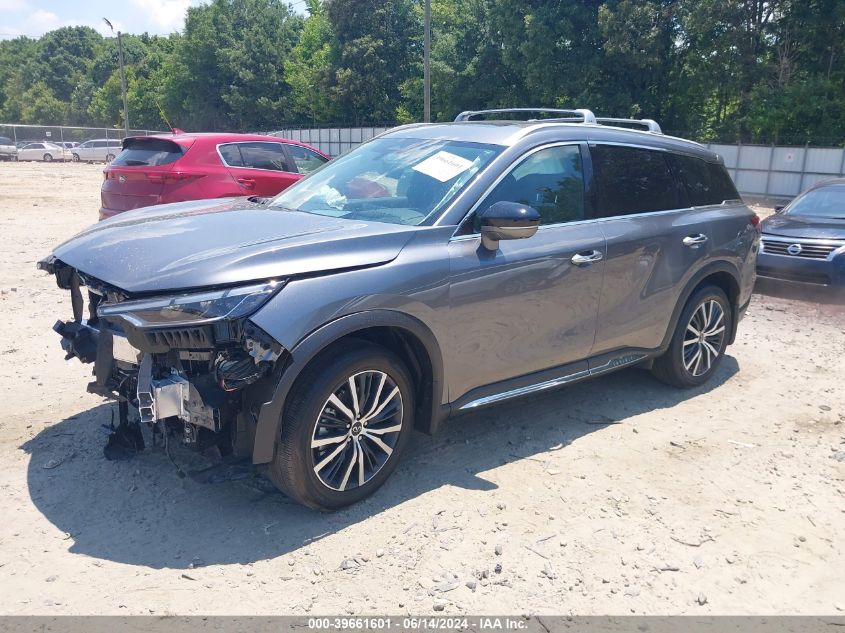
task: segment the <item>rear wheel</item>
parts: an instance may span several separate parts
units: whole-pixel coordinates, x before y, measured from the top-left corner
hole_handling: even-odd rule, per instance
[[[370,495],[382,485],[395,468],[413,428],[414,396],[408,372],[401,360],[387,348],[362,341],[342,344],[317,358],[297,380],[285,408],[280,439],[269,473],[271,480],[282,492],[310,507],[323,510],[334,510],[356,502]]]
[[[106,163],[109,163],[113,161],[115,157],[115,155],[110,153],[106,155]]]
[[[726,295],[720,288],[713,286],[705,286],[697,291],[688,301],[682,313],[668,350],[654,362],[653,373],[661,381],[679,388],[688,388],[700,385],[707,381],[713,374],[723,358],[732,324],[733,315],[731,305]]]
[[[51,154],[47,153],[46,152],[43,156],[43,161],[46,162],[52,162],[53,158]]]

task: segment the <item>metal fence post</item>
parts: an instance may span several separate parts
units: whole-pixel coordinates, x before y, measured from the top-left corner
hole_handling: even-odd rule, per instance
[[[841,175],[845,176],[845,147],[841,148],[840,150],[842,154],[842,157],[840,169],[840,175]]]
[[[802,161],[801,172],[798,191],[797,193],[801,193],[804,189],[804,180],[806,168],[808,152],[809,150],[809,141],[806,141],[804,148],[804,153]]]
[[[740,141],[737,147],[737,153],[736,164],[735,168],[734,181],[737,183],[740,170],[742,150],[742,145]]]
[[[770,151],[770,155],[767,174],[766,178],[766,182],[764,194],[768,198],[770,194],[770,183],[774,157],[775,149],[774,143],[772,143]]]

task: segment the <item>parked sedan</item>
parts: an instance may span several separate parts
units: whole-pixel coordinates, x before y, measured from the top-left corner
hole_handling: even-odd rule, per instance
[[[14,142],[7,137],[0,136],[0,160],[8,160],[12,161],[17,160],[17,148]]]
[[[110,217],[120,212],[153,205],[202,199],[247,196],[269,197],[275,195],[329,160],[327,156],[310,146],[277,137],[239,134],[181,134],[129,137],[124,140],[122,150],[105,170],[101,193],[100,219]]]
[[[61,161],[70,159],[70,153],[63,148],[55,144],[47,142],[38,142],[25,145],[17,151],[17,159],[21,161],[38,161],[51,162],[55,160]]]
[[[757,276],[763,280],[772,280],[785,284],[810,284],[818,286],[830,286],[845,287],[845,177],[822,182],[808,190],[762,223],[762,245],[757,261]]]

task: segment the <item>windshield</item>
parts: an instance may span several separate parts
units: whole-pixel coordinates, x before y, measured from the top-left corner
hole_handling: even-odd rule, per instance
[[[798,198],[784,210],[784,214],[799,216],[811,216],[838,219],[845,219],[845,184],[838,184],[824,187],[810,191]]]
[[[502,150],[499,146],[448,140],[416,139],[390,137],[373,140],[323,166],[310,176],[279,194],[269,205],[314,214],[357,220],[374,221],[407,225],[418,225],[442,211],[461,189]]]

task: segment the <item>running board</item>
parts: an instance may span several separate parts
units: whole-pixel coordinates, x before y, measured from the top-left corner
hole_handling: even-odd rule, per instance
[[[643,361],[648,355],[644,353],[632,353],[610,359],[605,363],[596,367],[576,372],[563,376],[507,391],[479,398],[461,406],[459,410],[470,410],[513,398],[519,397],[551,389],[575,382]]]

